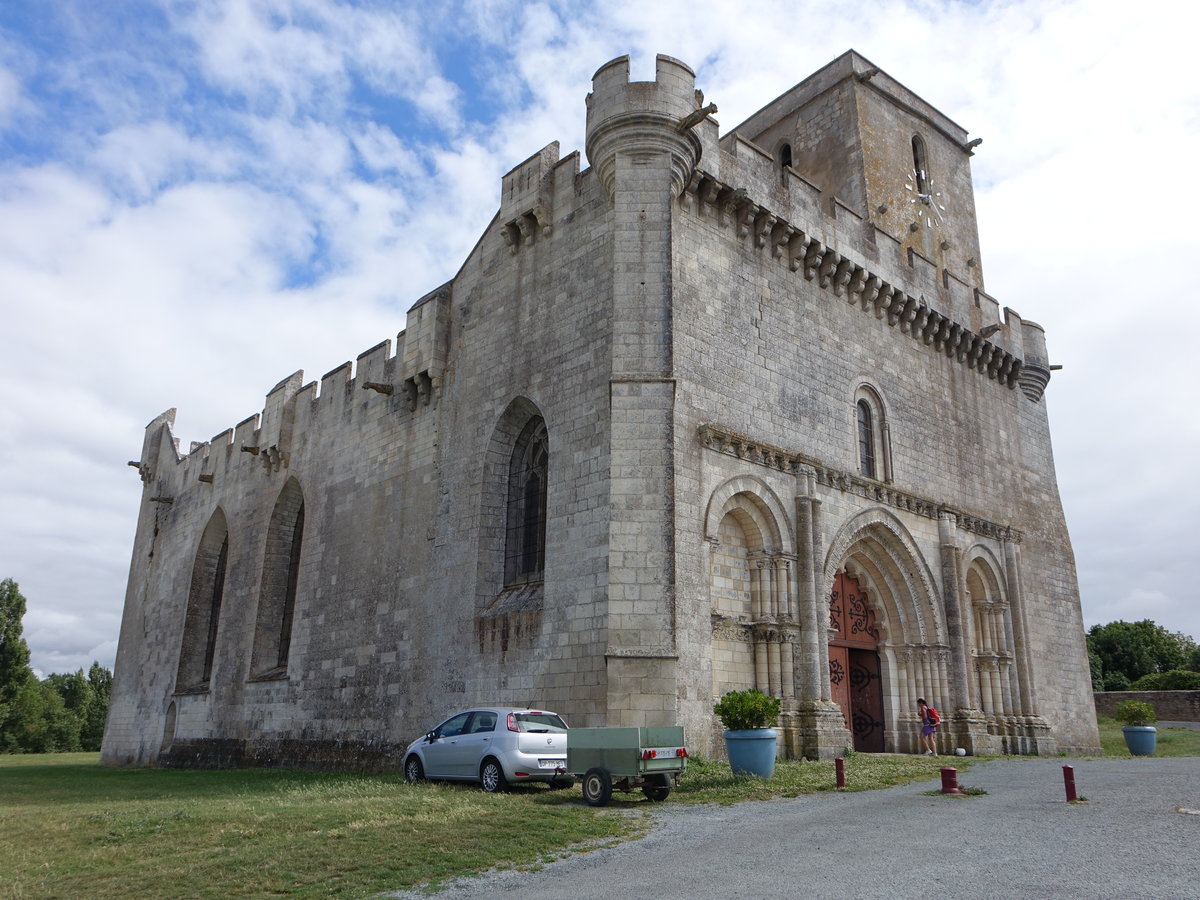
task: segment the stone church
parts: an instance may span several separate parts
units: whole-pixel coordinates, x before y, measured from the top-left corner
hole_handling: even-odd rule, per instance
[[[942,710],[942,746],[977,753],[1075,753],[1099,748],[1073,558],[1058,492],[1044,395],[1051,373],[1043,330],[985,292],[969,162],[978,139],[853,50],[839,57],[724,135],[685,63],[659,55],[654,82],[630,82],[627,56],[600,67],[586,101],[586,162],[549,144],[503,176],[499,209],[454,278],[413,304],[403,331],[312,382],[297,372],[270,390],[261,412],[181,454],[170,410],[149,423],[139,461],[143,490],[102,759],[110,764],[398,767],[404,745],[452,712],[471,705],[512,704],[555,709],[573,726],[682,724],[694,754],[722,755],[712,704],[725,691],[755,686],[781,699],[780,756],[821,758],[857,751],[917,752],[917,696]]]

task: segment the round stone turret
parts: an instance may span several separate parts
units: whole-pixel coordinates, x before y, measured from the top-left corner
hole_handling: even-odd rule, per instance
[[[1036,323],[1028,321],[1022,321],[1022,342],[1024,350],[1024,356],[1017,380],[1022,391],[1030,399],[1036,402],[1040,401],[1049,382],[1051,372],[1049,364],[1044,329]]]
[[[701,142],[692,130],[707,114],[700,109],[704,96],[695,89],[695,74],[686,64],[661,54],[656,57],[656,80],[652,82],[629,82],[629,56],[619,57],[602,66],[593,77],[593,89],[587,100],[586,154],[611,197],[616,189],[618,156],[628,157],[634,165],[649,163],[662,156],[669,156],[673,195],[679,195],[690,180],[701,155]]]

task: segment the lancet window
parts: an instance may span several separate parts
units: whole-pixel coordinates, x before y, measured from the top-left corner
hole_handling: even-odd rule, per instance
[[[305,507],[303,494],[297,481],[291,478],[282,491],[274,509],[268,529],[252,659],[252,672],[258,675],[281,675],[285,673],[289,660],[298,590],[305,518]]]
[[[544,419],[535,416],[526,424],[515,444],[509,467],[505,555],[505,586],[543,580],[545,556],[548,458],[548,438]]]
[[[229,536],[224,514],[218,509],[211,518],[202,535],[192,570],[176,682],[176,690],[194,690],[206,688],[212,676],[229,549]]]

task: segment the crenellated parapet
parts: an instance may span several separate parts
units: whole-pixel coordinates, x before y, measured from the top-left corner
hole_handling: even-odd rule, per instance
[[[357,397],[382,406],[386,414],[420,422],[427,409],[436,407],[448,356],[451,285],[446,284],[421,298],[408,312],[405,330],[398,334],[395,343],[386,339],[325,374],[319,380],[306,383],[301,370],[280,381],[266,395],[263,409],[205,442],[193,442],[186,454],[179,453],[179,441],[173,434],[175,410],[169,410],[147,424],[141,459],[129,462],[160,503],[181,486],[196,481],[205,485],[217,485],[234,470],[250,462],[267,476],[286,474],[291,466],[295,449],[306,433],[347,416]]]
[[[702,92],[695,90],[695,73],[682,62],[661,54],[656,57],[656,80],[652,82],[629,82],[629,56],[619,57],[602,66],[593,77],[593,89],[587,100],[586,154],[610,197],[615,193],[619,160],[624,159],[631,165],[643,165],[652,158],[669,158],[673,194],[678,195],[689,182],[702,154],[702,142],[694,130],[717,107],[704,105]]]

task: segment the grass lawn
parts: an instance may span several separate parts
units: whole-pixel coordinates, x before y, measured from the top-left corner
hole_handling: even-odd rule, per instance
[[[682,782],[663,807],[634,794],[615,793],[610,807],[596,810],[583,804],[579,788],[555,792],[532,784],[502,795],[488,795],[471,785],[407,785],[400,775],[362,775],[271,770],[201,771],[100,768],[95,754],[0,755],[0,899],[34,898],[133,898],[370,897],[380,893],[504,866],[533,868],[580,847],[621,841],[643,834],[652,822],[645,813],[678,803],[729,803],[834,790],[833,762],[780,761],[773,779],[735,778],[725,763],[692,759]],[[846,759],[847,790],[867,790],[934,778],[943,764],[966,770],[973,758],[851,754]],[[1159,728],[1158,756],[1200,756],[1200,732]],[[1100,734],[1106,756],[1128,757],[1119,724],[1101,719]]]
[[[533,784],[503,795],[489,795],[470,785],[407,785],[401,777],[267,770],[201,771],[100,768],[95,754],[0,755],[0,898],[114,898],[363,897],[500,866],[535,867],[579,846],[629,839],[646,831],[651,804],[639,793],[616,793],[610,807],[596,810],[583,804],[579,788],[555,792]],[[691,760],[687,776],[668,802],[725,803],[835,789],[832,762],[781,761],[771,782],[732,776],[724,763]],[[934,777],[945,758],[851,755],[846,764],[848,790],[863,790]]]
[[[0,756],[0,898],[151,898],[360,897],[502,865],[536,865],[581,842],[601,842],[632,837],[646,827],[641,815],[606,814],[558,799],[565,793],[532,786],[507,795],[489,795],[469,786],[406,785],[401,777],[264,770],[198,771],[100,768],[95,754]]]
[[[1166,728],[1156,725],[1156,757],[1189,757],[1200,756],[1200,730],[1177,728]],[[1100,716],[1098,720],[1101,744],[1105,757],[1131,757],[1125,743],[1122,726],[1110,717]]]

